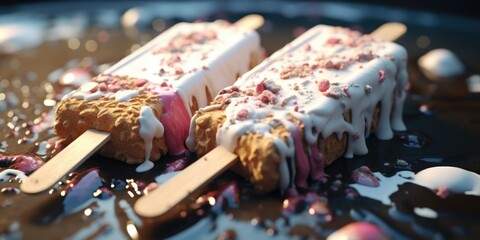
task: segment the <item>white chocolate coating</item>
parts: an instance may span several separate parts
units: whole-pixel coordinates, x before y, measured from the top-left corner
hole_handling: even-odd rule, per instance
[[[105,76],[97,76],[94,81],[86,83],[76,90],[68,94],[63,98],[75,98],[89,101],[106,97],[121,102],[127,102],[132,98],[145,92],[153,93],[162,101],[163,113],[159,120],[164,127],[161,136],[155,135],[154,137],[160,137],[164,136],[170,154],[181,154],[185,149],[183,143],[186,139],[173,139],[185,137],[188,133],[191,110],[194,105],[194,100],[198,107],[207,106],[212,97],[225,87],[233,84],[236,78],[251,68],[252,58],[260,55],[261,50],[258,32],[241,28],[224,21],[200,23],[178,23],[145,45],[104,72]],[[138,85],[133,89],[125,89],[121,86],[112,91],[102,86],[102,81],[106,81],[111,76],[125,76],[138,79]],[[146,133],[156,133],[156,124],[149,124],[143,119],[139,119],[140,129]],[[151,146],[153,137],[145,139],[145,160],[149,160]]]
[[[348,144],[344,157],[351,158],[356,154],[360,155],[368,153],[365,139],[370,133],[370,128],[375,107],[381,102],[380,115],[375,134],[380,139],[392,139],[394,130],[406,130],[402,119],[403,103],[406,95],[405,89],[408,79],[406,68],[407,51],[395,43],[374,40],[369,36],[344,28],[320,25],[313,28],[274,54],[267,60],[241,77],[233,86],[225,90],[218,98],[223,98],[228,103],[225,107],[226,120],[217,133],[217,143],[231,151],[235,150],[239,137],[248,132],[256,132],[274,139],[278,151],[281,157],[280,168],[280,188],[283,192],[295,179],[296,185],[305,183],[307,176],[313,169],[312,159],[319,159],[315,154],[318,150],[316,145],[319,140],[334,134],[341,137],[343,133],[348,133]],[[277,124],[284,125],[291,132],[287,143],[270,133]],[[344,112],[351,112],[352,122],[344,120]],[[300,121],[301,127],[291,121],[291,117]],[[294,166],[291,174],[288,173],[288,166]],[[303,131],[303,139],[300,139],[299,131]],[[304,143],[309,149],[304,151]],[[292,159],[289,164],[286,159]]]
[[[260,51],[260,40],[257,32],[240,28],[223,21],[216,21],[211,23],[178,23],[128,57],[108,69],[105,73],[116,75],[126,75],[130,77],[142,78],[159,85],[163,84],[172,88],[182,99],[188,112],[192,115],[190,108],[192,104],[192,97],[195,97],[200,108],[209,104],[205,91],[207,87],[213,97],[222,89],[234,83],[238,76],[249,70],[251,54]]]

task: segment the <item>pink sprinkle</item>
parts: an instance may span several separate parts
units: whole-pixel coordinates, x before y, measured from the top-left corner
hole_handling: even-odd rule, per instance
[[[116,85],[111,85],[113,84],[109,85],[108,84],[108,89],[110,92],[114,92],[114,93],[120,90],[120,86]]]
[[[372,187],[378,187],[379,185],[379,181],[373,174],[370,169],[366,166],[361,166],[353,171],[351,177],[352,180],[357,183],[361,185]]]
[[[306,51],[310,51],[311,50],[311,46],[312,45],[308,44],[304,46],[304,50]]]
[[[98,84],[98,89],[103,92],[107,91],[108,87],[107,89],[107,84],[103,82],[102,82]]]
[[[327,44],[335,45],[341,43],[341,39],[337,38],[330,38],[327,40]]]
[[[321,92],[325,92],[330,88],[330,84],[329,80],[324,79],[322,80],[318,83],[318,90]]]
[[[178,75],[185,73],[183,72],[185,71],[181,68],[177,67],[176,69],[175,67],[175,74]]]
[[[448,188],[446,187],[439,187],[436,192],[436,195],[441,198],[445,198],[450,195],[450,192]]]
[[[204,70],[208,70],[210,69],[206,66],[202,66],[202,69]]]
[[[265,104],[258,102],[255,104],[257,108],[261,108],[265,106],[263,105]]]
[[[385,76],[385,71],[383,70],[379,70],[378,75],[379,73],[379,77],[378,81],[381,83],[385,80],[386,74]]]
[[[281,90],[281,86],[277,84],[273,81],[271,80],[267,80],[265,79],[263,83],[264,87],[268,90],[270,90],[272,93],[276,93],[280,91]]]
[[[134,84],[136,87],[140,87],[145,85],[147,82],[147,80],[145,79],[137,79]]]
[[[261,82],[256,85],[256,89],[255,91],[257,95],[263,94],[262,93],[265,89],[266,91],[266,86],[265,86],[263,81]]]
[[[271,104],[275,103],[276,97],[276,95],[272,93],[272,92],[268,90],[264,90],[257,98],[261,101],[266,104]]]
[[[324,59],[320,61],[319,64],[322,68],[328,68],[326,69],[332,68],[334,67],[334,63],[330,60],[328,60]]]
[[[241,109],[241,110],[237,112],[237,118],[240,119],[247,119],[248,117],[248,110],[246,109]]]

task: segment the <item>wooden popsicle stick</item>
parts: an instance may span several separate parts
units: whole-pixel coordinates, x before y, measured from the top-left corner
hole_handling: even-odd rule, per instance
[[[135,212],[141,216],[146,217],[156,217],[165,215],[172,209],[176,208],[184,201],[217,176],[234,164],[239,157],[220,146],[218,146],[202,158],[198,160],[181,172],[165,183],[161,185],[156,189],[138,199],[134,206]],[[406,32],[406,26],[400,23],[395,23],[391,22],[383,25],[370,34],[373,38],[389,41],[393,41],[397,39]]]
[[[264,20],[263,16],[256,14],[250,14],[240,19],[233,24],[236,26],[241,27],[246,29],[255,30],[260,28],[264,24]]]
[[[26,193],[38,193],[46,190],[54,185],[71,170],[74,169],[82,163],[102,146],[112,138],[110,133],[98,131],[93,129],[89,129],[42,166],[30,175],[20,186],[21,190]]]
[[[370,35],[377,39],[379,39],[387,41],[394,41],[401,37],[407,30],[407,28],[404,24],[397,22],[390,22],[382,25],[378,28],[373,31]]]
[[[107,132],[102,132],[93,129],[89,129],[69,145],[40,168],[30,175],[27,180],[20,185],[20,189],[26,193],[38,193],[46,190],[55,184],[70,171],[74,169],[86,160],[90,156],[106,143],[111,138],[111,134]],[[248,29],[254,30],[262,26],[265,21],[261,15],[252,14],[246,16],[234,23],[236,26]],[[117,64],[106,70],[104,73],[112,73],[119,67],[121,67],[129,62],[131,58],[136,58],[138,54],[126,58]],[[148,45],[145,49],[150,49]]]
[[[144,197],[142,197],[135,203],[134,210],[140,215],[146,217],[153,217],[163,215],[203,186],[215,178],[221,173],[232,166],[237,161],[238,157],[224,148],[219,146],[201,158],[196,161],[171,179]]]

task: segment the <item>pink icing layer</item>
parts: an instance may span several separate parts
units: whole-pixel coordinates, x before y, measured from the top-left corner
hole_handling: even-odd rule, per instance
[[[182,100],[179,95],[170,88],[166,87],[159,87],[161,88],[150,89],[155,95],[161,99],[163,108],[163,114],[159,120],[163,124],[164,128],[164,136],[168,149],[169,154],[173,155],[177,155],[185,153],[186,149],[183,140],[187,138],[190,124],[190,118],[188,113]]]
[[[318,149],[316,145],[317,144],[313,144],[311,145],[310,146],[310,150],[311,154],[310,161],[311,170],[310,175],[312,180],[317,181],[315,180],[320,180],[324,175],[324,159],[323,155]]]
[[[295,154],[295,168],[296,172],[295,181],[297,187],[306,188],[308,187],[307,180],[310,169],[308,157],[304,150],[302,142],[302,139],[298,130],[294,130],[292,134],[295,146],[296,151]]]

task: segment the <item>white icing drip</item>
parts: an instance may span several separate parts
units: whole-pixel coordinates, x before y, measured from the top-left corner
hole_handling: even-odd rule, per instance
[[[127,102],[132,98],[139,95],[139,91],[137,90],[121,90],[112,95],[112,97],[114,97],[117,102]]]
[[[154,167],[154,163],[151,161],[147,159],[148,160],[146,160],[142,163],[136,167],[136,172],[140,172],[139,173],[148,171]]]
[[[352,40],[352,33],[343,29],[326,26],[317,26],[272,55],[269,59],[241,77],[233,86],[243,91],[256,91],[255,87],[264,80],[272,80],[282,88],[274,94],[275,102],[262,103],[257,96],[247,96],[233,97],[225,110],[226,120],[217,132],[217,143],[230,150],[234,150],[240,136],[247,132],[255,132],[265,135],[273,129],[271,122],[279,121],[290,130],[297,127],[287,119],[290,115],[301,121],[304,130],[303,135],[304,141],[309,144],[317,143],[319,133],[325,138],[334,133],[340,138],[344,132],[349,136],[345,157],[352,157],[356,154],[366,154],[368,150],[364,139],[370,132],[370,126],[365,126],[365,122],[371,123],[372,115],[376,105],[381,101],[381,110],[375,134],[380,139],[391,139],[393,135],[392,127],[399,130],[405,129],[402,118],[402,107],[405,96],[404,89],[408,79],[405,68],[406,51],[402,46],[389,42],[379,42],[363,39],[359,46],[343,44],[329,45],[325,43],[334,37],[344,43]],[[335,96],[327,96],[319,90],[318,82],[324,79],[329,80],[329,91]],[[346,64],[342,68],[317,66],[329,61]],[[289,74],[297,72],[308,71],[303,75],[288,75],[281,80],[284,69],[294,69]],[[366,55],[373,52],[372,58],[367,61],[352,60],[359,55]],[[351,111],[352,117],[351,123],[343,119],[346,111]],[[238,113],[245,110],[248,112],[248,119],[239,119]],[[316,64],[316,68],[307,68]],[[277,151],[286,151],[284,147]],[[286,152],[279,154],[286,157]]]
[[[283,174],[288,173],[285,175],[280,175],[279,189],[281,193],[285,193],[288,187],[294,187],[295,185],[294,181],[295,171],[295,162],[294,160],[295,148],[293,140],[291,136],[288,136],[287,139],[288,143],[286,143],[280,139],[275,137],[275,143],[276,147],[279,151],[280,156],[279,173]]]
[[[136,169],[138,171],[147,171],[153,167],[153,162],[151,165],[149,162],[150,156],[152,149],[153,139],[162,137],[164,132],[164,128],[162,124],[156,117],[153,112],[152,108],[145,106],[143,106],[140,111],[140,115],[138,118],[139,124],[140,126],[139,133],[141,137],[144,141],[145,149],[145,162]]]
[[[72,94],[69,94],[68,97],[79,99],[82,99],[86,101],[91,101],[96,100],[108,94],[104,92],[100,92],[98,91],[96,92],[91,93],[89,92],[72,92]]]

